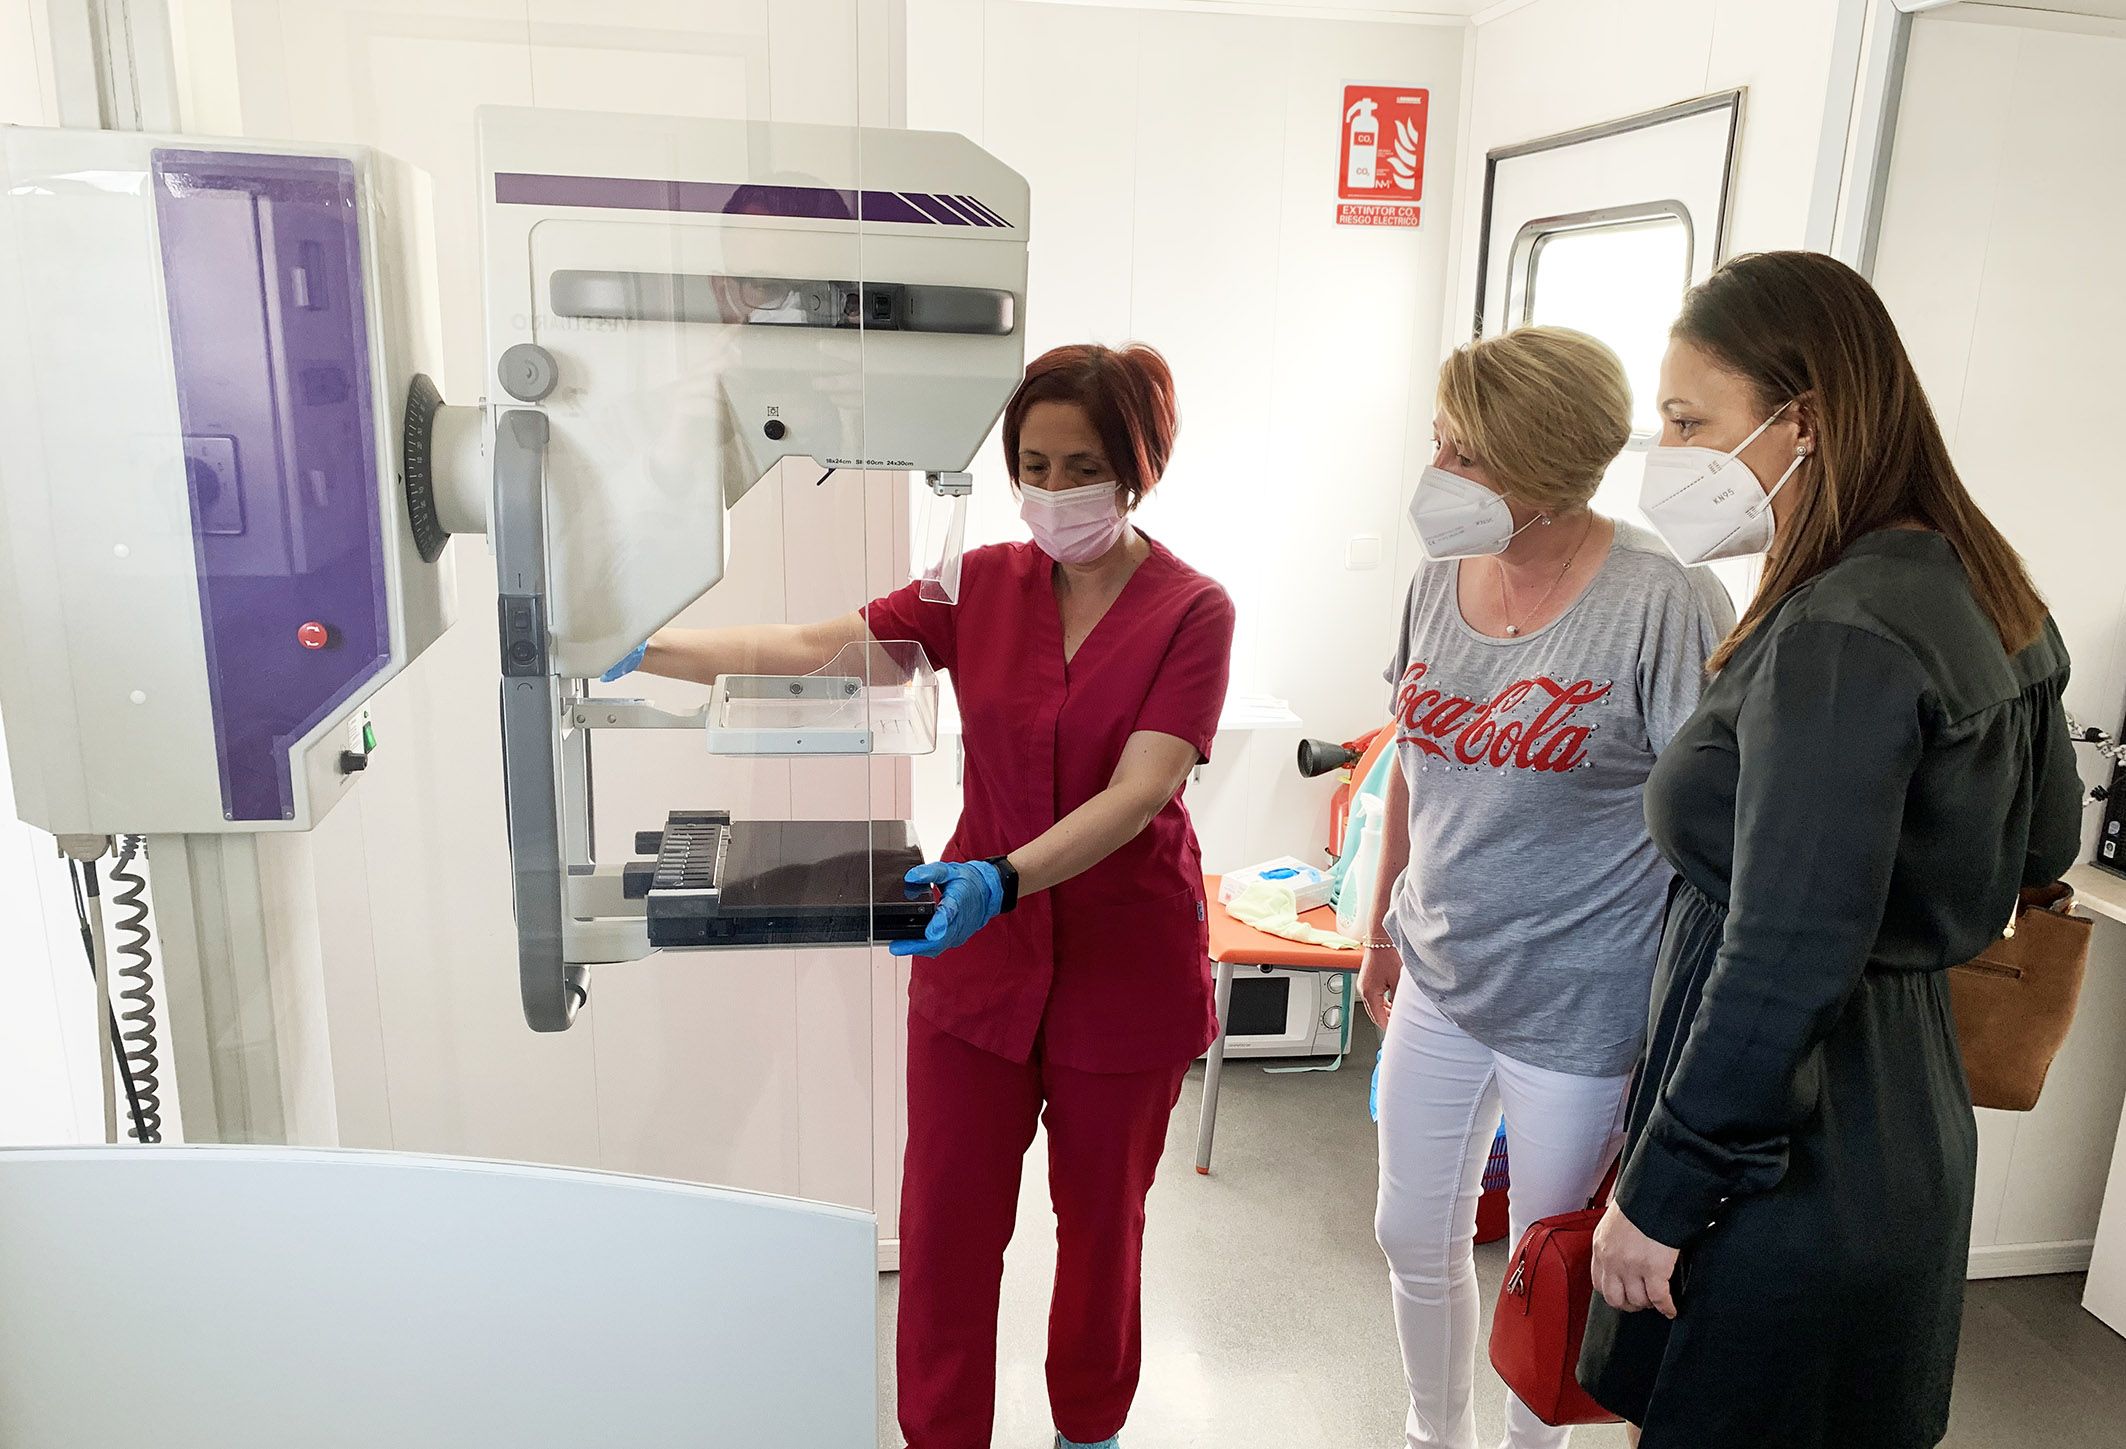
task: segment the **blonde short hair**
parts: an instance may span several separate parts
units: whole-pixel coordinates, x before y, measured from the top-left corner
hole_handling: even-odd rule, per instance
[[[1533,325],[1459,347],[1441,367],[1437,404],[1464,451],[1477,459],[1500,487],[1517,499],[1544,510],[1564,510],[1590,501],[1608,466],[1630,438],[1631,394],[1621,362],[1607,346],[1589,335],[1563,328]]]

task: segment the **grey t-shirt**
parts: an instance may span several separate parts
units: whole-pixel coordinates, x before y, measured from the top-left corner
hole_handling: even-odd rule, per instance
[[[1647,530],[1619,521],[1611,553],[1579,599],[1556,622],[1513,639],[1488,638],[1467,625],[1458,602],[1456,564],[1425,562],[1412,581],[1391,681],[1398,756],[1410,794],[1411,864],[1397,883],[1387,926],[1414,981],[1448,1018],[1483,1044],[1516,1060],[1578,1075],[1615,1076],[1631,1070],[1644,1032],[1669,870],[1649,840],[1641,795],[1655,757],[1695,709],[1704,681],[1704,663],[1735,620],[1726,590],[1707,569],[1686,569]]]

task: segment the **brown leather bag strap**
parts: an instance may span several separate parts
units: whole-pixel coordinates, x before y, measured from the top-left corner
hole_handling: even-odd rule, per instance
[[[2072,912],[2075,901],[2073,888],[2065,882],[2056,882],[2049,885],[2025,887],[2020,894],[2019,909],[2023,911],[2042,910],[2065,914]]]

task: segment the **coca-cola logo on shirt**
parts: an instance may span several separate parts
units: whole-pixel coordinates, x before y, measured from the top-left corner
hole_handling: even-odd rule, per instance
[[[1510,684],[1485,703],[1424,684],[1429,665],[1415,660],[1401,678],[1395,704],[1397,741],[1435,759],[1466,767],[1514,768],[1549,773],[1567,772],[1588,765],[1587,741],[1593,726],[1575,718],[1580,710],[1605,698],[1614,685],[1588,679],[1564,684],[1543,675]]]

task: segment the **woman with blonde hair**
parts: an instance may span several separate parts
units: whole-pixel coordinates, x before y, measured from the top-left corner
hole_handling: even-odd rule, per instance
[[[1669,871],[1649,840],[1640,796],[1656,757],[1696,707],[1707,661],[1734,619],[1724,591],[1707,572],[1686,570],[1649,532],[1596,514],[1590,500],[1630,433],[1631,399],[1620,363],[1599,341],[1561,328],[1528,328],[1460,348],[1441,369],[1434,460],[1421,476],[1410,511],[1427,556],[1410,585],[1391,681],[1399,770],[1391,772],[1380,878],[1359,988],[1369,1013],[1386,1032],[1379,1096],[1380,1182],[1375,1230],[1387,1258],[1410,1397],[1408,1445],[1477,1449],[1472,1392],[1479,1316],[1471,1240],[1480,1180],[1501,1108],[1512,1145],[1511,1227],[1585,1205],[1618,1146],[1630,1073],[1641,1046]],[[1560,1445],[1566,1436],[1513,1402],[1505,1442],[1512,1449]]]

